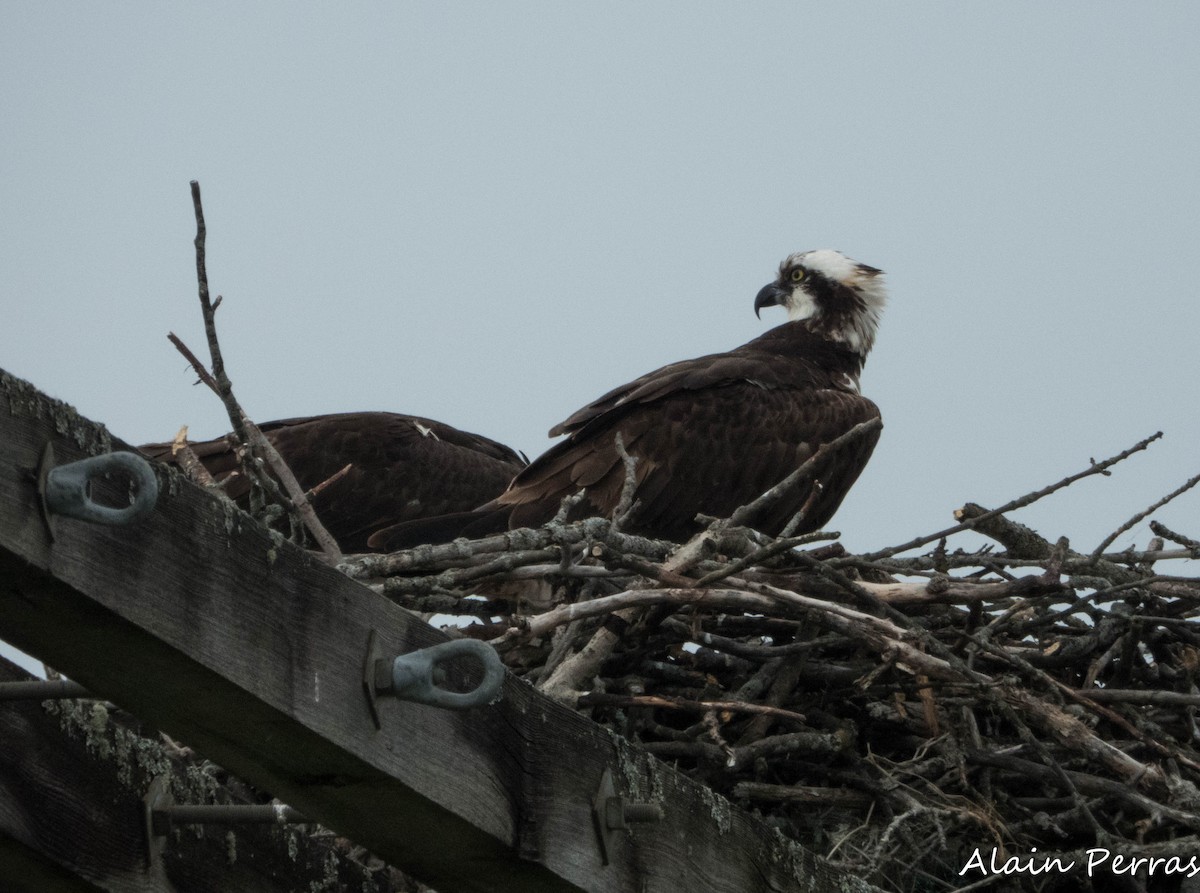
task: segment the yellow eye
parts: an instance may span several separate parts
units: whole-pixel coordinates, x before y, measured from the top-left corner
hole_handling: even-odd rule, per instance
[[[805,269],[798,267],[791,269],[789,276],[790,280],[794,283],[800,283],[805,277]]]

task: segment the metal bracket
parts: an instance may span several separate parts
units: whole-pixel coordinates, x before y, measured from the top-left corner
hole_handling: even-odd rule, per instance
[[[294,808],[281,804],[219,804],[205,805],[175,804],[171,798],[169,776],[164,774],[154,778],[143,798],[145,830],[147,846],[147,866],[151,867],[158,857],[161,846],[161,839],[167,836],[176,824],[304,824],[312,821]]]
[[[472,639],[453,640],[392,658],[384,657],[378,646],[376,633],[373,629],[369,635],[366,655],[363,665],[363,684],[374,725],[378,729],[382,727],[377,706],[378,696],[385,695],[447,709],[464,710],[493,703],[499,698],[504,677],[504,667],[496,651],[484,642]],[[473,657],[483,665],[484,677],[472,691],[456,692],[438,686],[445,679],[445,671],[437,665],[464,656]]]
[[[645,802],[629,802],[617,795],[613,782],[611,770],[605,768],[592,807],[593,817],[600,845],[602,862],[605,866],[610,863],[615,844],[616,831],[627,830],[631,823],[647,823],[660,821],[665,817],[661,805]]]
[[[162,843],[161,839],[166,833],[165,829],[160,832],[156,826],[155,811],[170,801],[169,777],[165,775],[157,775],[151,782],[143,798],[143,830],[146,846],[146,869],[154,868],[160,856]]]
[[[133,453],[123,452],[109,453],[80,460],[55,467],[53,444],[48,442],[43,450],[37,473],[37,486],[43,517],[49,529],[52,515],[61,515],[89,522],[115,526],[130,524],[152,511],[157,501],[158,483],[151,466],[145,459]],[[106,506],[94,501],[89,494],[89,485],[93,479],[115,472],[124,473],[134,485],[135,495],[130,505],[120,508]]]
[[[59,679],[57,680],[39,680],[0,682],[0,701],[18,700],[94,699],[97,697],[81,684],[71,680]]]

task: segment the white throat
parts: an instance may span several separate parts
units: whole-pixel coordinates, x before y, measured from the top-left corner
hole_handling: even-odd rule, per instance
[[[811,295],[801,286],[794,289],[786,308],[789,322],[801,321],[816,316],[818,312],[817,304]]]
[[[852,290],[861,302],[861,306],[838,321],[837,325],[822,329],[836,340],[841,341],[864,358],[873,345],[880,317],[887,300],[883,274],[858,263],[833,249],[819,249],[790,256],[784,264],[798,264]],[[808,290],[809,282],[803,281],[794,286],[786,307],[789,321],[799,321],[816,318],[822,314],[821,307]]]

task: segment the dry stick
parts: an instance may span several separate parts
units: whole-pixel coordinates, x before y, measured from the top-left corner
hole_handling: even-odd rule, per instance
[[[747,519],[778,500],[796,486],[798,482],[832,452],[865,435],[882,427],[881,421],[877,418],[860,423],[833,440],[821,445],[815,453],[784,479],[756,498],[735,510],[729,518],[716,522],[723,527],[747,525]]]
[[[1019,736],[1030,744],[1068,792],[1075,806],[1090,826],[1095,839],[1103,839],[1104,834],[1093,812],[1081,795],[1076,786],[1063,767],[1053,756],[1044,742],[1035,736],[1018,712],[1015,704],[999,700],[998,705],[1017,729]],[[1043,719],[1044,725],[1048,722],[1044,717],[1036,717]],[[1050,730],[1055,734],[1053,723]],[[1106,745],[1101,739],[1096,739]]]
[[[807,654],[801,653],[792,655],[784,660],[771,683],[764,700],[771,706],[777,708],[788,698],[799,683],[805,665],[810,658]],[[771,714],[764,714],[754,718],[743,730],[736,743],[740,746],[745,746],[763,738],[770,730],[773,724]]]
[[[242,430],[250,440],[242,442],[249,444],[251,453],[264,456],[287,492],[282,491],[278,483],[263,472],[258,464],[248,458],[243,458],[242,465],[244,473],[260,487],[285,505],[294,508],[321,547],[328,560],[335,562],[342,558],[336,543],[317,518],[304,491],[278,452],[257,426],[246,416],[230,390],[227,398],[222,397],[231,418],[236,413],[243,423]],[[191,351],[178,337],[170,332],[169,339],[190,362],[202,381],[221,396],[215,381]],[[348,466],[330,480],[338,477],[350,467]]]
[[[859,586],[880,601],[891,605],[914,604],[970,604],[987,601],[999,601],[1011,598],[1027,599],[1031,597],[1062,596],[1069,592],[1069,587],[1057,582],[1046,581],[1041,576],[1027,576],[1011,581],[1006,581],[951,579],[937,579],[924,583],[884,583],[858,582]]]
[[[696,700],[658,695],[626,695],[597,692],[591,692],[580,696],[577,703],[581,706],[652,707],[685,711],[705,711],[712,710],[773,716],[802,722],[806,720],[805,715],[774,706],[729,700]]]
[[[864,809],[873,805],[875,799],[873,795],[854,790],[793,785],[784,785],[747,781],[734,784],[732,792],[733,798],[761,801],[802,804],[826,807]]]
[[[570,510],[580,503],[586,496],[586,489],[581,489],[573,494],[566,495],[561,501],[559,508],[555,516],[551,520],[550,524],[562,524],[566,523]]]
[[[203,486],[214,490],[227,498],[227,494],[220,487],[193,450],[185,442],[172,449],[172,454],[178,464],[188,478]]]
[[[1090,688],[1086,689],[1074,689],[1077,695],[1096,702],[1118,702],[1140,704],[1170,706],[1200,706],[1200,694],[1191,694],[1173,691],[1155,690],[1133,690],[1102,688]]]
[[[1179,750],[1162,743],[1134,726],[1118,713],[1098,703],[1087,694],[1058,680],[1046,672],[990,641],[970,634],[969,639],[985,650],[1062,693],[1068,698],[1126,731],[1161,756],[1173,758],[1195,770],[1200,771],[1200,763],[1184,754]],[[1152,771],[1150,766],[1139,762],[1089,731],[1079,720],[1054,707],[1053,714],[1043,714],[1055,731],[1062,730],[1065,736],[1088,745],[1082,749],[1094,758],[1099,758],[1113,769],[1134,779],[1139,779]],[[1153,781],[1161,781],[1161,771],[1155,767],[1150,777]]]
[[[200,360],[180,338],[173,333],[168,333],[168,338],[181,354],[188,360],[200,381],[212,390],[225,403],[228,413],[228,404],[222,395],[220,386],[216,380],[208,371]],[[262,471],[261,467],[247,460],[246,456],[238,454],[243,472],[251,482],[256,483],[267,492],[283,498],[277,485]],[[237,409],[240,418],[244,418],[239,405]],[[239,435],[235,432],[234,436],[235,440]],[[240,443],[248,442],[241,439]],[[232,399],[232,390],[229,397]]]
[[[1162,779],[1160,770],[1138,762],[1125,753],[1089,731],[1081,723],[1058,708],[1043,704],[1032,696],[1023,694],[1019,699],[1027,705],[1040,704],[1040,708],[1031,711],[1062,743],[1106,764],[1111,769],[1126,775],[1133,781],[1140,781],[1144,776],[1157,783]],[[1051,688],[1056,688],[1069,698],[1131,734],[1161,755],[1174,758],[1193,769],[1200,770],[1200,764],[1176,749],[1165,746],[1128,722],[1122,716],[1090,699],[1086,694],[1063,683],[1044,671],[979,635],[967,635],[969,639],[981,648],[1040,680]],[[1010,696],[1007,701],[1014,706],[1018,703]],[[1035,742],[1040,750],[1045,750],[1041,742]]]
[[[989,514],[989,510],[974,502],[966,502],[955,514],[955,518],[961,522],[974,521],[975,531],[1000,543],[1005,548],[1007,555],[1035,561],[1040,565],[1054,553],[1054,545],[1035,531],[1025,525],[1003,516],[993,515],[985,520],[981,520],[983,516]]]
[[[612,516],[614,530],[619,530],[632,514],[637,506],[634,497],[637,483],[636,474],[637,459],[630,455],[625,447],[622,434],[618,431],[615,435],[615,447],[624,465],[625,476],[620,497]]]
[[[759,564],[773,556],[800,546],[822,541],[835,540],[841,536],[838,532],[815,531],[804,535],[778,539],[759,548],[749,554],[703,576],[695,581],[695,586],[702,587],[715,582]]]
[[[498,645],[517,637],[537,638],[546,634],[553,629],[576,620],[659,604],[698,605],[718,611],[740,611],[760,613],[778,609],[778,602],[771,598],[737,589],[719,589],[666,588],[662,589],[634,589],[611,595],[563,605],[530,618],[515,618],[516,624],[491,644]]]
[[[1052,677],[1048,677],[1055,687],[1069,698],[1131,734],[1150,749],[1165,757],[1174,759],[1196,771],[1200,771],[1200,762],[1186,755],[1176,747],[1166,745],[1136,727],[1116,712],[1098,703],[1093,699],[1070,686]]]
[[[842,638],[834,634],[783,644],[765,644],[748,642],[707,631],[695,629],[692,624],[673,616],[664,621],[662,627],[675,641],[692,642],[705,647],[751,661],[774,664],[771,675],[778,671],[786,658],[844,642]],[[779,610],[772,610],[773,615],[779,614]]]
[[[757,759],[780,754],[820,754],[824,755],[841,753],[846,749],[847,741],[844,734],[837,732],[792,732],[764,738],[747,745],[730,747],[698,741],[690,742],[675,741],[659,742],[646,742],[642,745],[647,751],[663,757],[692,757],[722,763],[729,769],[750,765]]]
[[[306,492],[305,496],[308,501],[312,501],[326,490],[347,476],[353,467],[353,463],[349,463],[329,477]]]
[[[1102,474],[1109,468],[1137,452],[1144,450],[1152,443],[1162,437],[1162,432],[1157,432],[1132,447],[1081,472],[1069,476],[1054,484],[1016,499],[984,514],[935,533],[919,537],[903,544],[857,557],[862,561],[877,561],[975,527],[979,524],[994,517],[1029,505],[1081,479],[1097,474]]]
[[[320,521],[307,497],[304,489],[276,450],[256,426],[247,419],[247,428],[251,433],[251,443],[259,448],[275,473],[279,477],[290,497],[292,506],[299,515],[305,527],[313,537],[327,562],[334,565],[342,559],[342,552],[336,541]]]
[[[213,375],[218,381],[223,377],[228,385],[228,379],[225,375],[223,360],[216,337],[215,327],[210,325],[214,308],[211,303],[206,268],[206,226],[202,204],[199,182],[192,180],[190,186],[197,228],[194,244],[199,296],[205,316],[206,334],[209,339],[209,345],[213,358]]]
[[[168,338],[175,347],[187,360],[203,384],[210,388],[215,394],[220,394],[220,388],[216,381],[203,364],[179,337],[172,332],[168,332]]]
[[[242,413],[233,409],[230,404],[232,397],[232,384],[226,373],[215,325],[215,306],[211,301],[206,269],[206,226],[198,181],[191,181],[190,185],[197,228],[197,232],[194,242],[199,295],[212,364],[211,385],[225,404],[234,430],[240,442],[247,443],[248,439],[244,426]]]
[[[187,441],[188,429],[186,425],[181,428],[172,442],[171,451],[172,456],[190,479],[208,488],[216,488],[216,481],[190,447]],[[223,495],[227,495],[222,491],[218,490]]]
[[[907,640],[915,635],[912,631],[903,629],[887,619],[860,612],[846,606],[825,602],[765,584],[747,584],[752,591],[777,597],[783,601],[816,610],[828,625],[884,653],[889,653],[913,675],[923,675],[946,681],[968,681],[978,684],[995,683],[994,679],[986,674],[969,670],[959,660],[925,653]],[[1158,768],[1142,763],[1097,736],[1081,721],[1053,705],[1046,703],[1029,693],[1005,686],[985,691],[995,694],[998,700],[1033,717],[1065,746],[1099,761],[1132,782],[1143,780],[1161,782],[1162,773]],[[1107,709],[1074,695],[1073,690],[1030,665],[1029,670],[1045,678],[1048,682],[1141,738],[1146,737]],[[1017,665],[1021,660],[986,641],[978,641],[980,646],[999,654]],[[1155,749],[1169,754],[1196,769],[1195,762],[1177,751],[1168,750],[1160,744]],[[928,637],[921,638],[943,651],[941,644]],[[1145,741],[1153,747],[1157,742]]]
[[[651,581],[655,581],[665,586],[684,589],[696,588],[696,581],[692,578],[668,569],[665,565],[658,564],[635,556],[625,555],[606,546],[594,546],[591,555],[601,560],[608,566],[614,566],[634,573]]]
[[[206,229],[198,181],[191,181],[191,190],[197,225],[195,244],[198,285],[206,333],[212,361],[212,379],[215,383],[217,392],[225,405],[235,432],[241,442],[248,444],[254,453],[263,456],[282,484],[294,508],[329,562],[339,562],[342,553],[336,542],[320,522],[291,470],[262,432],[248,417],[233,396],[232,385],[226,373],[215,325],[215,304],[210,300],[205,257]],[[245,463],[249,468],[254,463]]]
[[[569,705],[579,696],[579,688],[585,680],[593,677],[618,643],[622,632],[640,616],[642,608],[633,607],[615,611],[581,650],[562,661],[554,671],[540,683],[541,691]],[[704,530],[674,551],[660,567],[659,572],[669,578],[677,578],[702,558],[715,541],[717,535],[711,530]],[[685,580],[686,585],[692,585],[692,580]]]
[[[199,359],[179,337],[170,331],[168,338],[189,363],[201,382],[209,388],[225,403],[228,413],[229,405],[220,385]],[[255,482],[266,491],[282,499],[283,495],[274,481],[264,474],[259,466],[247,460],[246,456],[239,456],[243,471],[250,481]],[[226,377],[228,389],[228,400],[233,400],[239,418],[245,418],[232,393],[231,385]],[[201,291],[207,292],[207,283],[205,282]],[[211,336],[216,339],[215,324]],[[211,310],[215,311],[216,305],[212,304]]]
[[[521,528],[471,541],[462,539],[443,544],[428,544],[383,555],[367,554],[348,557],[339,566],[339,570],[356,580],[412,573],[427,569],[432,571],[449,564],[459,564],[484,555],[502,552],[544,548],[553,543],[565,548],[585,542],[603,543],[625,554],[641,555],[660,560],[672,551],[678,549],[678,544],[612,531],[610,520],[594,517],[566,524],[553,522],[536,529]]]
[[[1200,555],[1198,547],[1169,550],[1133,550],[1119,553],[1109,552],[1100,556],[1102,570],[1098,571],[1087,556],[1076,553],[1068,554],[1061,570],[1069,575],[1107,576],[1111,569],[1102,569],[1105,564],[1119,566],[1130,563],[1139,564],[1152,564],[1163,561],[1198,559]],[[983,550],[967,554],[947,556],[941,564],[943,570],[970,568],[983,568],[994,571],[1003,568],[1044,568],[1048,558],[1026,558]],[[928,555],[908,558],[894,558],[878,561],[866,561],[856,554],[828,559],[833,564],[878,570],[890,574],[928,576],[940,564]]]
[[[1195,540],[1178,533],[1174,531],[1157,521],[1151,521],[1150,526],[1152,531],[1159,536],[1163,537],[1183,546],[1193,553],[1191,557],[1200,557],[1200,541]]]
[[[801,507],[784,526],[779,535],[785,537],[791,537],[807,518],[812,507],[823,492],[824,486],[820,479],[813,479],[811,487],[811,491],[807,499]]]
[[[1125,566],[1129,556],[1125,554],[1114,559],[1113,555],[1088,556],[1068,549],[1065,542],[1058,548],[1027,527],[1002,517],[984,518],[991,514],[981,506],[968,502],[955,515],[962,522],[974,522],[976,531],[999,541],[1011,554],[1034,560],[1033,566],[1045,567],[1047,561],[1054,560],[1056,547],[1060,552],[1060,571],[1066,570],[1074,576],[1082,574],[1102,577],[1111,582],[1126,582],[1140,578],[1139,574]]]
[[[1084,793],[1096,796],[1111,797],[1148,815],[1159,815],[1194,830],[1200,830],[1200,817],[1195,813],[1177,809],[1147,797],[1128,784],[1074,770],[1051,767],[1010,755],[974,750],[966,755],[968,761],[976,764],[987,765],[1017,773],[1024,777],[1044,781],[1060,780],[1065,776],[1073,787]]]
[[[534,550],[506,553],[506,559],[511,568],[501,564],[491,564],[485,576],[494,577],[493,582],[524,581],[545,581],[549,578],[558,577],[577,580],[589,580],[602,579],[615,581],[627,581],[634,575],[595,566],[569,563],[564,570],[561,559],[568,552],[556,550],[548,552],[549,556],[561,560],[551,563],[541,561]],[[471,569],[484,567],[485,563],[472,560],[447,567],[439,572],[409,579],[408,583],[392,583],[393,576],[377,581],[363,581],[394,598],[407,597],[405,593],[418,593],[438,584],[427,582],[443,579],[445,574],[455,571],[465,572]],[[461,591],[463,584],[472,581],[459,579],[452,587],[460,598],[471,593]],[[480,578],[481,585],[490,581]],[[499,600],[506,603],[506,599]]]
[[[1191,478],[1181,486],[1144,510],[1135,515],[1114,531],[1100,543],[1092,553],[1092,560],[1098,560],[1106,548],[1110,545],[1123,533],[1130,529],[1151,514],[1200,483],[1200,474]]]
[[[603,662],[611,655],[625,629],[639,618],[644,608],[631,606],[614,612],[600,629],[595,632],[584,647],[560,663],[551,674],[538,683],[544,693],[568,704],[573,704],[584,681],[595,676]],[[673,551],[661,566],[657,566],[653,572],[655,578],[674,581],[678,586],[685,589],[695,585],[693,580],[682,577],[684,573],[708,555],[716,545],[717,533],[713,526],[698,533]],[[622,554],[622,561],[630,556]]]
[[[390,577],[384,581],[383,591],[390,597],[400,594],[421,593],[452,590],[490,576],[503,575],[525,563],[540,563],[560,557],[560,549],[556,546],[545,549],[520,552],[507,552],[482,564],[444,570],[439,574],[412,578]]]

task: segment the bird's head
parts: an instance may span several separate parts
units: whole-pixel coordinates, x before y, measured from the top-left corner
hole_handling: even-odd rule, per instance
[[[788,256],[781,264],[776,279],[760,290],[755,299],[756,316],[763,307],[777,305],[787,309],[789,321],[807,321],[813,331],[843,343],[865,357],[873,344],[880,314],[886,302],[886,291],[881,270],[857,262],[833,249],[819,249]]]

